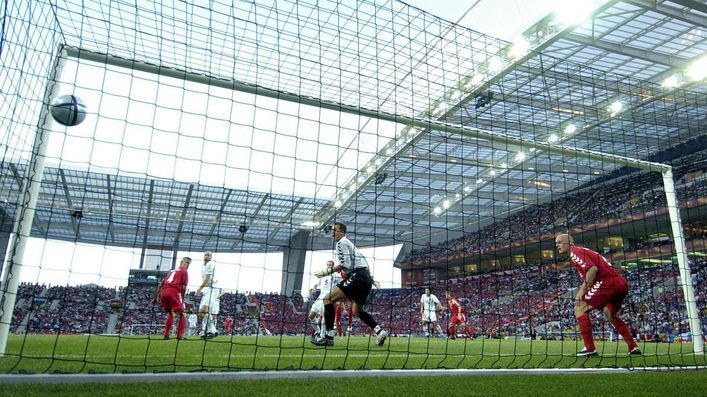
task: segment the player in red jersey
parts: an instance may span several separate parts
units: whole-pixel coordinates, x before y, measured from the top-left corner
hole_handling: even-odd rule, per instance
[[[447,290],[445,294],[450,315],[450,320],[448,326],[448,334],[450,339],[456,339],[456,326],[463,327],[467,338],[473,339],[473,335],[467,324],[466,311],[454,296],[451,291]]]
[[[233,322],[233,317],[229,315],[225,318],[224,331],[225,335],[231,335],[231,330]]]
[[[350,332],[352,328],[353,316],[353,308],[348,299],[342,301],[335,303],[335,328],[337,329],[337,333],[339,337],[343,336],[343,328],[341,322],[341,316],[343,311],[347,310],[348,328],[347,337]]]
[[[183,314],[185,309],[183,300],[185,295],[188,282],[188,267],[192,260],[188,257],[183,257],[178,268],[170,270],[164,279],[159,285],[151,302],[152,304],[156,304],[158,296],[167,315],[164,332],[163,333],[164,339],[169,339],[169,337],[175,316],[178,317],[177,339],[183,339],[186,326],[186,319]]]
[[[640,355],[641,351],[633,338],[627,325],[618,315],[628,292],[628,284],[625,278],[602,256],[596,252],[586,248],[574,245],[574,239],[568,234],[558,234],[555,240],[556,246],[559,253],[569,255],[570,262],[578,270],[583,281],[575,297],[574,313],[579,325],[584,347],[577,355],[582,356],[593,356],[597,355],[592,333],[592,327],[589,315],[592,310],[603,310],[605,315],[623,338],[628,346],[630,355]]]

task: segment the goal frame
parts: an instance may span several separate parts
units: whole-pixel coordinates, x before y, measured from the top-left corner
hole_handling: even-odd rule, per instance
[[[37,125],[29,167],[29,178],[24,180],[18,213],[15,218],[8,248],[9,253],[3,268],[4,275],[2,283],[2,316],[0,320],[0,355],[4,355],[10,328],[22,267],[22,262],[27,240],[30,235],[43,174],[48,142],[50,117],[48,105],[53,97],[57,79],[67,59],[72,58],[91,61],[140,71],[277,99],[396,123],[426,131],[437,130],[473,138],[498,142],[522,148],[599,161],[661,173],[676,254],[690,330],[693,336],[693,353],[704,354],[704,344],[690,271],[684,235],[675,190],[671,166],[663,164],[590,150],[573,148],[547,143],[523,140],[496,132],[445,123],[428,117],[422,118],[411,117],[288,93],[231,80],[211,77],[186,71],[100,53],[65,45],[58,45],[44,93],[44,102]],[[332,204],[318,214],[321,219],[331,219],[338,209]]]

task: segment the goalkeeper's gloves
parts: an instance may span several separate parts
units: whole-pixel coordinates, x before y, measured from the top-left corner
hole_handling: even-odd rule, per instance
[[[321,278],[332,274],[333,272],[333,268],[328,267],[315,272],[314,274],[317,278]]]

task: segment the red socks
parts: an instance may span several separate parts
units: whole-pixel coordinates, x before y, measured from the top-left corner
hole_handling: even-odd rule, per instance
[[[187,323],[186,318],[187,317],[183,316],[179,316],[179,321],[177,327],[177,339],[183,339]],[[174,320],[174,317],[170,312],[167,316],[165,327],[163,335],[167,339],[170,335]]]
[[[167,316],[164,333],[163,332],[164,337],[169,337],[173,323],[173,316],[170,312]]]
[[[632,336],[630,331],[626,323],[621,319],[617,317],[612,317],[611,321],[612,325],[616,328],[617,332],[622,336],[624,340],[627,344],[630,350],[634,348],[638,347]]]
[[[589,351],[596,351],[595,346],[593,338],[591,322],[589,318],[589,315],[585,313],[579,317],[577,319],[580,330],[581,335],[585,348]]]
[[[187,320],[185,316],[183,314],[180,318],[178,325],[177,336],[178,339],[183,339],[185,330],[187,324]]]

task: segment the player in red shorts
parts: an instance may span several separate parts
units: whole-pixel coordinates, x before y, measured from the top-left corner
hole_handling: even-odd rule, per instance
[[[473,335],[467,324],[465,309],[461,305],[454,297],[451,291],[448,290],[444,292],[446,297],[450,316],[450,320],[448,326],[448,334],[450,339],[456,339],[456,326],[464,327],[464,331],[468,339],[473,339]]]
[[[225,335],[231,335],[231,330],[233,322],[233,317],[229,315],[225,318],[224,331]]]
[[[343,336],[343,328],[341,322],[341,316],[343,311],[346,310],[348,317],[348,333],[349,335],[352,327],[353,313],[353,308],[348,299],[335,303],[335,327],[337,331],[338,336]]]
[[[596,252],[583,247],[575,246],[573,238],[568,234],[558,234],[555,240],[556,246],[559,253],[569,255],[570,262],[578,270],[583,281],[575,297],[574,313],[579,325],[584,347],[577,355],[582,356],[597,356],[592,333],[592,327],[589,314],[592,310],[603,310],[605,315],[623,338],[628,346],[630,355],[640,355],[641,352],[625,322],[618,315],[624,300],[628,292],[628,284],[625,278],[602,256]]]
[[[177,339],[183,339],[186,326],[186,319],[183,314],[185,309],[183,300],[188,282],[188,267],[192,260],[188,257],[183,257],[178,268],[170,270],[164,279],[159,285],[151,302],[154,305],[157,301],[158,296],[167,315],[165,327],[163,334],[164,339],[169,339],[171,330],[175,316],[179,318],[177,330]]]

